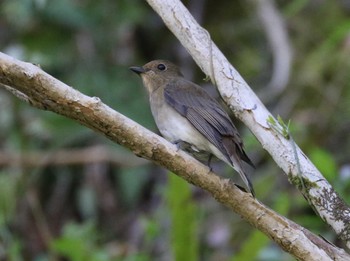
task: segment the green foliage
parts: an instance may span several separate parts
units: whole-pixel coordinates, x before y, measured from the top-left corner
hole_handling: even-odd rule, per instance
[[[145,245],[151,245],[155,240],[161,233],[161,226],[159,222],[157,222],[157,217],[153,218],[142,218],[142,224],[144,228],[145,234]]]
[[[130,255],[124,258],[116,259],[116,261],[151,261],[150,257],[148,255],[144,254],[133,254],[131,255]]]
[[[160,260],[173,254],[177,260],[208,260],[211,254],[233,253],[232,248],[240,250],[234,257],[243,260],[290,260],[259,232],[255,232],[253,228],[231,226],[233,235],[245,231],[238,242],[226,243],[230,249],[206,245],[206,228],[201,226],[212,213],[216,213],[218,204],[201,206],[200,211],[206,215],[198,222],[197,206],[201,203],[191,197],[190,186],[172,174],[163,194],[158,192],[164,189],[164,178],[162,170],[147,165],[134,168],[125,168],[108,162],[86,163],[59,166],[50,163],[46,166],[24,167],[21,163],[1,158],[0,189],[0,260],[48,260],[53,251],[69,260],[123,260],[137,261]],[[50,74],[85,94],[99,97],[101,101],[151,130],[156,130],[149,108],[147,95],[138,77],[129,71],[128,66],[143,64],[154,58],[170,59],[181,65],[185,75],[194,75],[194,82],[202,83],[203,74],[185,54],[179,43],[145,1],[135,0],[102,1],[84,0],[76,1],[62,0],[0,0],[1,29],[0,46],[1,51],[20,59],[39,65]],[[339,193],[348,198],[349,182],[339,178],[338,170],[348,163],[350,152],[349,124],[350,114],[350,62],[348,6],[342,1],[328,1],[320,6],[309,0],[277,1],[277,8],[284,19],[294,58],[288,85],[281,95],[266,105],[283,116],[267,120],[275,131],[293,142],[291,135]],[[258,92],[264,92],[273,71],[274,50],[270,47],[253,2],[235,1],[219,4],[214,1],[206,1],[201,9],[192,7],[215,42],[248,83]],[[33,151],[42,151],[45,158],[52,162],[51,151],[83,148],[96,144],[112,144],[74,121],[50,112],[37,110],[14,98],[0,87],[0,152],[24,156]],[[257,164],[257,169],[251,174],[260,200],[306,227],[323,234],[330,230],[312,211],[305,200],[287,180],[253,135],[242,135],[246,148]],[[103,187],[91,180],[88,173],[97,166],[106,171],[102,181],[110,186],[110,194],[106,195]],[[62,232],[49,249],[41,228],[47,227],[52,236]],[[38,205],[34,209],[27,201],[28,192],[37,196]],[[118,242],[122,250],[110,256],[110,242]],[[44,224],[38,219],[36,211],[41,211]],[[231,220],[233,213],[228,213],[225,221]],[[113,144],[113,148],[123,153],[119,146]],[[292,125],[283,119],[293,119]],[[168,227],[167,222],[170,217],[172,225]],[[241,134],[248,130],[242,127]]]
[[[110,258],[104,249],[101,248],[98,244],[98,238],[95,224],[91,222],[87,222],[83,224],[68,223],[64,226],[62,236],[54,240],[51,245],[52,250],[70,260],[75,261],[99,261],[110,260]]]
[[[12,233],[11,229],[7,225],[12,223],[10,222],[16,218],[15,214],[16,208],[16,202],[18,198],[18,187],[19,175],[14,173],[10,174],[5,172],[0,172],[0,247],[1,257],[7,260],[14,261],[19,261],[23,260],[21,253],[23,247],[20,240]]]
[[[171,245],[174,257],[174,260],[179,261],[185,260],[192,261],[197,261],[199,256],[198,247],[198,224],[196,212],[196,206],[191,197],[191,188],[189,184],[174,174],[169,173],[169,183],[167,191],[167,198],[171,219]]]
[[[287,124],[285,123],[284,122],[282,118],[278,115],[277,118],[277,122],[270,114],[267,120],[267,121],[267,122],[271,128],[272,128],[277,132],[287,139],[290,139],[290,134],[289,130],[290,124],[290,119]]]
[[[309,1],[310,0],[293,0],[295,1],[290,1],[290,3],[285,7],[283,11],[285,16],[290,17],[299,13],[306,6]]]
[[[239,252],[233,256],[231,260],[234,261],[257,260],[261,255],[262,251],[269,251],[281,251],[277,249],[272,249],[266,250],[266,249],[270,243],[270,239],[264,234],[258,230],[251,233],[245,241]],[[290,207],[289,198],[286,193],[282,193],[277,199],[276,197],[273,208],[278,213],[285,216],[288,212]]]
[[[337,165],[331,153],[330,153],[326,150],[318,147],[315,147],[309,152],[309,156],[311,160],[320,171],[325,178],[330,182],[334,182],[338,175],[338,170]]]
[[[14,213],[16,204],[17,194],[17,181],[18,175],[10,175],[7,173],[0,173],[0,228],[2,227],[13,218]]]
[[[265,248],[266,246],[270,241],[263,233],[257,230],[257,231],[252,232],[252,233],[245,241],[243,246],[238,254],[234,255],[234,257],[230,260],[234,261],[238,261],[255,260],[261,250]]]
[[[123,201],[126,206],[131,207],[135,206],[137,202],[141,196],[142,190],[148,180],[149,176],[145,167],[141,167],[139,168],[125,168],[120,171],[116,176],[118,180],[119,188],[123,197]]]

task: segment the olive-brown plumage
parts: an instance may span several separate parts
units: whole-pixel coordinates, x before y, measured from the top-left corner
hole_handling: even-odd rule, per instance
[[[162,60],[154,60],[141,67],[130,67],[130,69],[140,75],[145,86],[149,94],[151,110],[156,123],[162,135],[171,142],[184,145],[190,150],[194,152],[204,152],[209,155],[213,155],[227,163],[238,172],[250,192],[254,195],[253,187],[242,167],[242,160],[253,166],[253,165],[243,149],[243,143],[237,130],[233,123],[221,105],[199,86],[185,79],[177,66],[168,61]]]

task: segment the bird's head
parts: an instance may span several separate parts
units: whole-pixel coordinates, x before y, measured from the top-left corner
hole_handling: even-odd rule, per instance
[[[130,67],[131,70],[141,76],[142,79],[145,86],[150,93],[156,89],[160,87],[165,87],[165,84],[177,77],[183,77],[183,76],[178,67],[174,64],[169,61],[165,60],[155,60],[150,62],[149,62],[143,66],[139,67]]]

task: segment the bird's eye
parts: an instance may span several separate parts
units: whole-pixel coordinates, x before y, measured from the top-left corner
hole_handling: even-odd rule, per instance
[[[165,71],[167,69],[165,65],[164,64],[160,64],[156,67],[161,71]]]

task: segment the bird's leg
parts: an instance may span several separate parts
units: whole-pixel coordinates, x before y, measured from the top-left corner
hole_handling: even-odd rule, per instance
[[[175,146],[176,144],[177,150],[178,152],[181,148],[181,150],[186,150],[186,147],[187,149],[190,145],[186,142],[182,140],[179,139],[177,140],[173,142],[172,142]]]
[[[212,169],[211,165],[211,161],[213,157],[213,154],[210,154],[208,158],[207,165],[209,168],[209,170],[211,173],[213,169]]]
[[[191,144],[185,141],[179,139],[179,140],[174,141],[173,144],[177,146],[177,151],[181,149],[203,163],[206,161],[210,173],[212,171],[211,162],[213,156],[214,155],[208,152],[199,150],[198,148]]]

